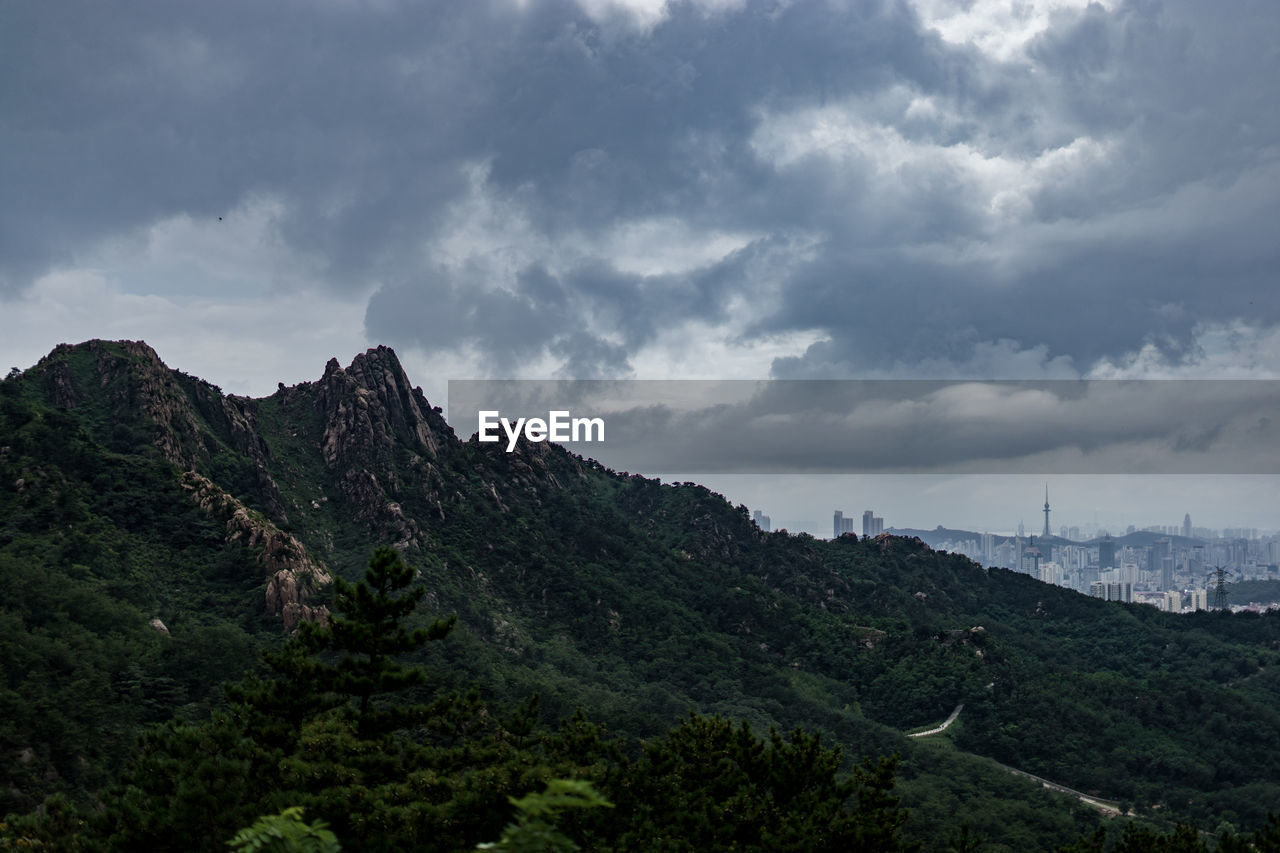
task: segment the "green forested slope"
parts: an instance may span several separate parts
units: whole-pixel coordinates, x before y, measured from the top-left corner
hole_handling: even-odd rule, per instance
[[[222,701],[218,683],[256,668],[256,648],[278,646],[286,632],[280,614],[263,602],[272,572],[305,564],[355,580],[375,545],[395,544],[427,592],[414,621],[458,614],[452,636],[415,653],[434,675],[419,699],[470,689],[497,708],[512,708],[537,693],[541,725],[554,728],[579,710],[619,738],[617,748],[638,756],[638,738],[663,738],[690,710],[746,722],[758,733],[802,727],[842,746],[847,771],[861,755],[902,755],[896,776],[911,815],[904,832],[936,848],[968,821],[998,850],[1049,849],[1099,825],[1096,811],[1003,772],[984,756],[1135,807],[1151,819],[1254,828],[1280,807],[1279,624],[1273,616],[1210,614],[1182,617],[1100,602],[898,538],[826,541],[758,531],[740,508],[693,484],[671,486],[609,471],[545,445],[522,446],[514,453],[459,440],[407,380],[390,350],[370,350],[345,369],[331,361],[322,378],[260,400],[226,397],[211,385],[165,368],[145,346],[97,342],[61,348],[34,369],[0,383],[0,615],[6,679],[0,741],[8,755],[5,809],[23,811],[56,790],[87,800],[119,772],[140,726],[179,714],[199,721]],[[194,501],[184,470],[197,471],[243,510],[233,519]],[[940,721],[961,701],[966,708],[942,745],[906,739],[900,732]],[[298,607],[329,603],[323,589]],[[160,616],[169,635],[147,626]]]

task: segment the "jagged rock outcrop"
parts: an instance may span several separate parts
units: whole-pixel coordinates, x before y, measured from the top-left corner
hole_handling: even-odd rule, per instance
[[[335,359],[330,359],[318,387],[318,402],[325,421],[322,450],[326,463],[332,468],[346,463],[372,461],[399,443],[412,447],[434,460],[441,450],[438,435],[452,435],[451,429],[429,404],[419,388],[412,387],[393,350],[381,345],[355,357],[350,367],[344,370]]]
[[[316,388],[316,406],[324,424],[320,448],[326,466],[335,474],[344,497],[354,506],[358,515],[398,548],[419,548],[426,543],[419,523],[403,511],[399,498],[408,489],[429,490],[443,443],[454,435],[442,416],[429,405],[420,388],[412,387],[392,349],[378,347],[356,356],[349,368],[344,369],[332,358]],[[416,475],[413,483],[406,482],[401,473],[407,468]]]
[[[261,434],[258,423],[256,401],[248,398],[221,394],[212,385],[198,381],[192,388],[191,400],[207,423],[214,428],[228,445],[253,463],[256,482],[253,492],[271,516],[280,523],[287,523],[288,519],[279,487],[268,471],[271,460],[271,448]]]
[[[226,523],[226,541],[255,550],[267,581],[265,600],[269,611],[281,616],[287,629],[292,631],[300,621],[325,621],[328,616],[326,607],[307,605],[307,600],[323,585],[330,583],[331,577],[322,565],[312,560],[302,543],[292,536],[282,531],[263,516],[250,510],[203,475],[189,471],[182,476],[182,485],[201,509],[211,517]]]
[[[124,362],[102,346],[95,348],[104,385],[114,379],[113,373],[124,370],[132,380],[116,382],[114,396],[121,405],[140,411],[155,424],[154,442],[166,459],[183,469],[193,469],[203,447],[201,431],[189,401],[169,370],[150,346],[141,341],[120,341],[121,345],[132,363]]]
[[[43,360],[40,364],[47,364],[45,379],[46,387],[50,400],[56,405],[65,409],[74,409],[79,402],[80,398],[75,388],[70,374],[70,370],[66,361],[52,360],[52,354]],[[54,354],[67,345],[63,344],[53,351]]]

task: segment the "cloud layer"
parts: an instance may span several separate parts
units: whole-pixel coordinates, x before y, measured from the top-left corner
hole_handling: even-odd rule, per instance
[[[1274,375],[1280,304],[1274,293],[1280,196],[1280,118],[1270,81],[1280,78],[1280,14],[1272,2],[1239,2],[1229,15],[1198,2],[975,2],[960,12],[937,2],[470,2],[228,2],[195,9],[180,4],[8,3],[0,29],[0,302],[29,301],[49,275],[96,274],[121,293],[246,311],[297,298],[364,304],[362,336],[487,375],[591,377],[639,375],[910,376],[1071,376],[1218,366],[1228,373],[1249,353],[1253,375]],[[691,340],[697,361],[680,357]]]

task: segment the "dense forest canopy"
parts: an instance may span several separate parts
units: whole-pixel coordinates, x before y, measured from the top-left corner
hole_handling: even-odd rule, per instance
[[[1280,620],[1270,614],[1163,614],[1147,607],[1103,602],[898,537],[818,539],[759,531],[742,508],[695,484],[671,485],[609,470],[553,446],[523,444],[514,452],[459,439],[383,347],[263,399],[238,398],[163,365],[145,343],[96,342],[57,349],[35,367],[0,382],[0,635],[3,650],[4,838],[132,849],[219,849],[236,831],[297,806],[351,849],[464,849],[496,840],[516,817],[509,799],[539,794],[555,779],[583,783],[611,806],[564,810],[549,828],[586,849],[945,849],[1026,850],[1174,842],[1178,822],[1197,828],[1182,841],[1216,845],[1263,841],[1280,806]],[[1011,767],[1094,797],[1099,807],[1011,773]],[[946,732],[918,739],[905,733],[935,726],[964,705]]]

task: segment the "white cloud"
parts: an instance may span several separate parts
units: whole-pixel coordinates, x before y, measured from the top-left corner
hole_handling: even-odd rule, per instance
[[[585,262],[602,262],[624,273],[642,275],[680,274],[709,266],[744,247],[760,235],[698,227],[673,215],[632,219],[611,224],[598,223],[595,231],[577,230],[556,236],[539,227],[520,200],[519,193],[503,194],[489,181],[489,163],[473,163],[467,170],[469,194],[453,204],[443,219],[450,224],[424,246],[424,261],[458,272],[469,269],[484,271],[480,280],[491,287],[515,291],[517,274],[534,264],[542,265],[553,274],[562,274]]]
[[[609,229],[595,247],[596,252],[621,272],[643,275],[678,274],[709,266],[749,244],[757,235],[696,228],[673,215],[628,221]],[[591,251],[587,238],[583,235],[574,240],[584,254]]]
[[[1033,195],[1044,187],[1070,182],[1073,176],[1102,164],[1112,154],[1112,142],[1083,135],[1030,156],[1019,157],[1005,150],[987,150],[979,140],[943,144],[927,139],[910,138],[892,124],[868,118],[865,104],[851,103],[763,115],[750,141],[758,156],[782,170],[813,158],[828,162],[844,173],[861,169],[872,182],[875,196],[882,199],[909,198],[937,176],[957,183],[955,194],[970,199],[971,208],[987,217],[991,225],[1003,225],[1026,220],[1031,215]],[[915,97],[904,103],[898,122],[928,112],[936,115],[941,108],[931,99]]]
[[[1280,379],[1280,327],[1266,327],[1238,321],[1231,323],[1203,324],[1196,329],[1190,357],[1176,363],[1151,342],[1120,357],[1100,359],[1090,370],[1087,377],[1101,379]]]
[[[1080,12],[1094,3],[1110,10],[1114,0],[974,0],[968,3],[958,3],[953,0],[909,0],[924,24],[935,31],[948,43],[973,46],[994,59],[1007,61],[1019,58],[1028,43],[1053,25],[1055,16]]]
[[[280,198],[254,195],[220,217],[195,218],[185,213],[161,219],[124,237],[113,238],[90,247],[77,255],[75,268],[103,270],[131,293],[162,294],[179,302],[195,294],[216,294],[222,298],[305,291],[322,284],[324,260],[304,253],[287,243],[280,230],[289,210]]]
[[[800,355],[822,335],[817,332],[800,331],[747,338],[738,333],[733,323],[715,326],[699,321],[691,321],[661,332],[656,340],[639,350],[633,359],[637,377],[644,379],[764,379],[769,377],[773,359]]]
[[[272,393],[280,380],[288,384],[318,378],[330,356],[345,362],[369,345],[362,326],[367,293],[338,295],[320,281],[321,262],[288,246],[279,229],[288,209],[279,198],[252,197],[220,218],[197,219],[185,214],[164,218],[127,236],[101,242],[80,253],[74,263],[40,277],[22,295],[2,303],[6,330],[0,349],[0,360],[21,368],[29,367],[59,343],[76,343],[93,338],[146,340],[169,366],[207,379],[230,393],[260,396]]]
[[[178,301],[167,296],[127,293],[102,270],[80,268],[51,273],[38,280],[23,297],[2,304],[8,331],[0,345],[0,364],[27,369],[59,343],[76,343],[90,339],[142,339],[152,346],[166,364],[217,384],[227,392],[262,397],[275,391],[277,381],[293,384],[318,378],[330,356],[345,363],[369,346],[363,331],[364,300],[311,294],[306,300],[282,292],[254,298],[221,299],[209,296]]]
[[[650,30],[668,17],[670,0],[578,0],[580,7],[592,18],[599,23],[606,23],[620,15],[630,20],[633,26],[642,30]],[[714,14],[737,9],[745,5],[746,0],[694,0],[694,5],[705,14]]]

